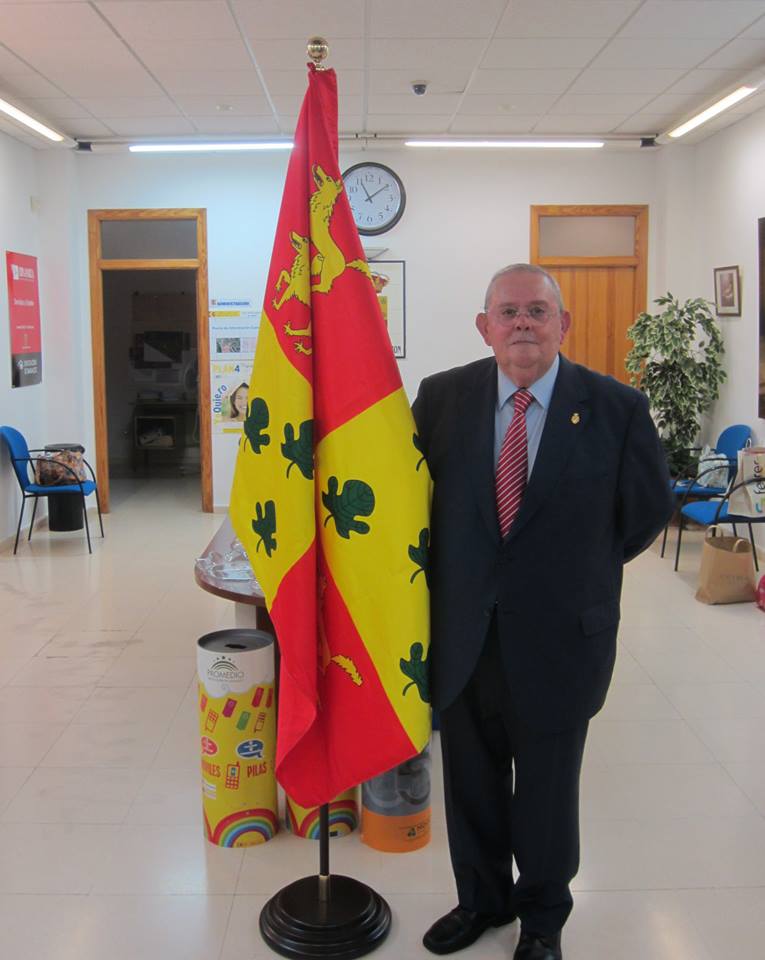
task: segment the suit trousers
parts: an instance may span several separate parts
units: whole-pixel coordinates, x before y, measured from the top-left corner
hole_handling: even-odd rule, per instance
[[[588,723],[553,734],[532,729],[518,717],[504,676],[495,617],[474,673],[455,701],[440,713],[448,839],[460,905],[466,909],[487,914],[517,913],[525,931],[547,936],[559,932],[574,905],[569,886],[579,867],[579,781]],[[517,868],[518,878],[513,881],[513,858]]]

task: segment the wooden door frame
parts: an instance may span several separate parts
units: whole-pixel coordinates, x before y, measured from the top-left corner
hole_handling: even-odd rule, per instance
[[[648,205],[635,204],[579,205],[532,205],[530,225],[530,262],[543,268],[554,267],[635,267],[635,278],[633,312],[634,317],[646,309],[647,295]],[[539,220],[546,215],[559,217],[574,216],[584,217],[631,216],[635,218],[634,246],[633,256],[573,257],[539,257]]]
[[[210,380],[206,210],[197,208],[173,209],[130,209],[88,210],[88,230],[94,415],[96,454],[96,472],[102,512],[109,512],[110,495],[106,391],[103,286],[103,272],[117,270],[196,270],[196,280],[198,395],[202,508],[203,512],[212,512],[212,446],[210,400]],[[197,257],[186,259],[106,259],[102,256],[101,223],[105,221],[156,220],[177,220],[194,220],[196,224]]]

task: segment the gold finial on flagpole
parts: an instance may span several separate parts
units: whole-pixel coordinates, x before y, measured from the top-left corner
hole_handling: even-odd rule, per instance
[[[309,39],[307,45],[307,55],[314,63],[317,70],[323,70],[327,68],[321,64],[327,58],[329,50],[329,45],[326,39],[318,36],[314,36]]]

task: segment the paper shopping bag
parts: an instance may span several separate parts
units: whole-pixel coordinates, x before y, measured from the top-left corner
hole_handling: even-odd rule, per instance
[[[740,602],[753,602],[755,598],[755,579],[753,558],[749,541],[737,537],[717,535],[718,527],[712,526],[706,532],[702,550],[698,589],[695,596],[697,600],[709,604],[720,604]]]
[[[738,471],[735,479],[734,486],[749,481],[754,481],[732,492],[729,501],[729,513],[742,516],[761,517],[765,514],[765,447],[746,447],[738,451]]]

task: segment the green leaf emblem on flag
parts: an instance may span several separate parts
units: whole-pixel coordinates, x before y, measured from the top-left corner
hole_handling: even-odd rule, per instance
[[[270,442],[270,436],[262,432],[268,427],[270,419],[268,407],[265,400],[261,398],[254,398],[248,406],[247,415],[244,422],[244,443],[245,449],[248,439],[254,453],[259,454],[262,446],[268,446]]]
[[[324,522],[325,527],[330,519],[334,519],[337,533],[345,539],[349,539],[351,531],[366,535],[371,529],[366,522],[356,519],[357,516],[371,516],[375,506],[374,492],[368,484],[360,480],[349,480],[344,483],[342,490],[338,493],[338,478],[332,475],[328,481],[328,491],[322,493],[322,502],[329,513]]]
[[[309,480],[313,479],[313,420],[306,420],[300,424],[298,437],[295,438],[294,426],[290,423],[285,424],[284,431],[285,441],[281,445],[281,451],[283,455],[290,462],[286,472],[288,477],[293,466],[297,465],[303,476]]]

